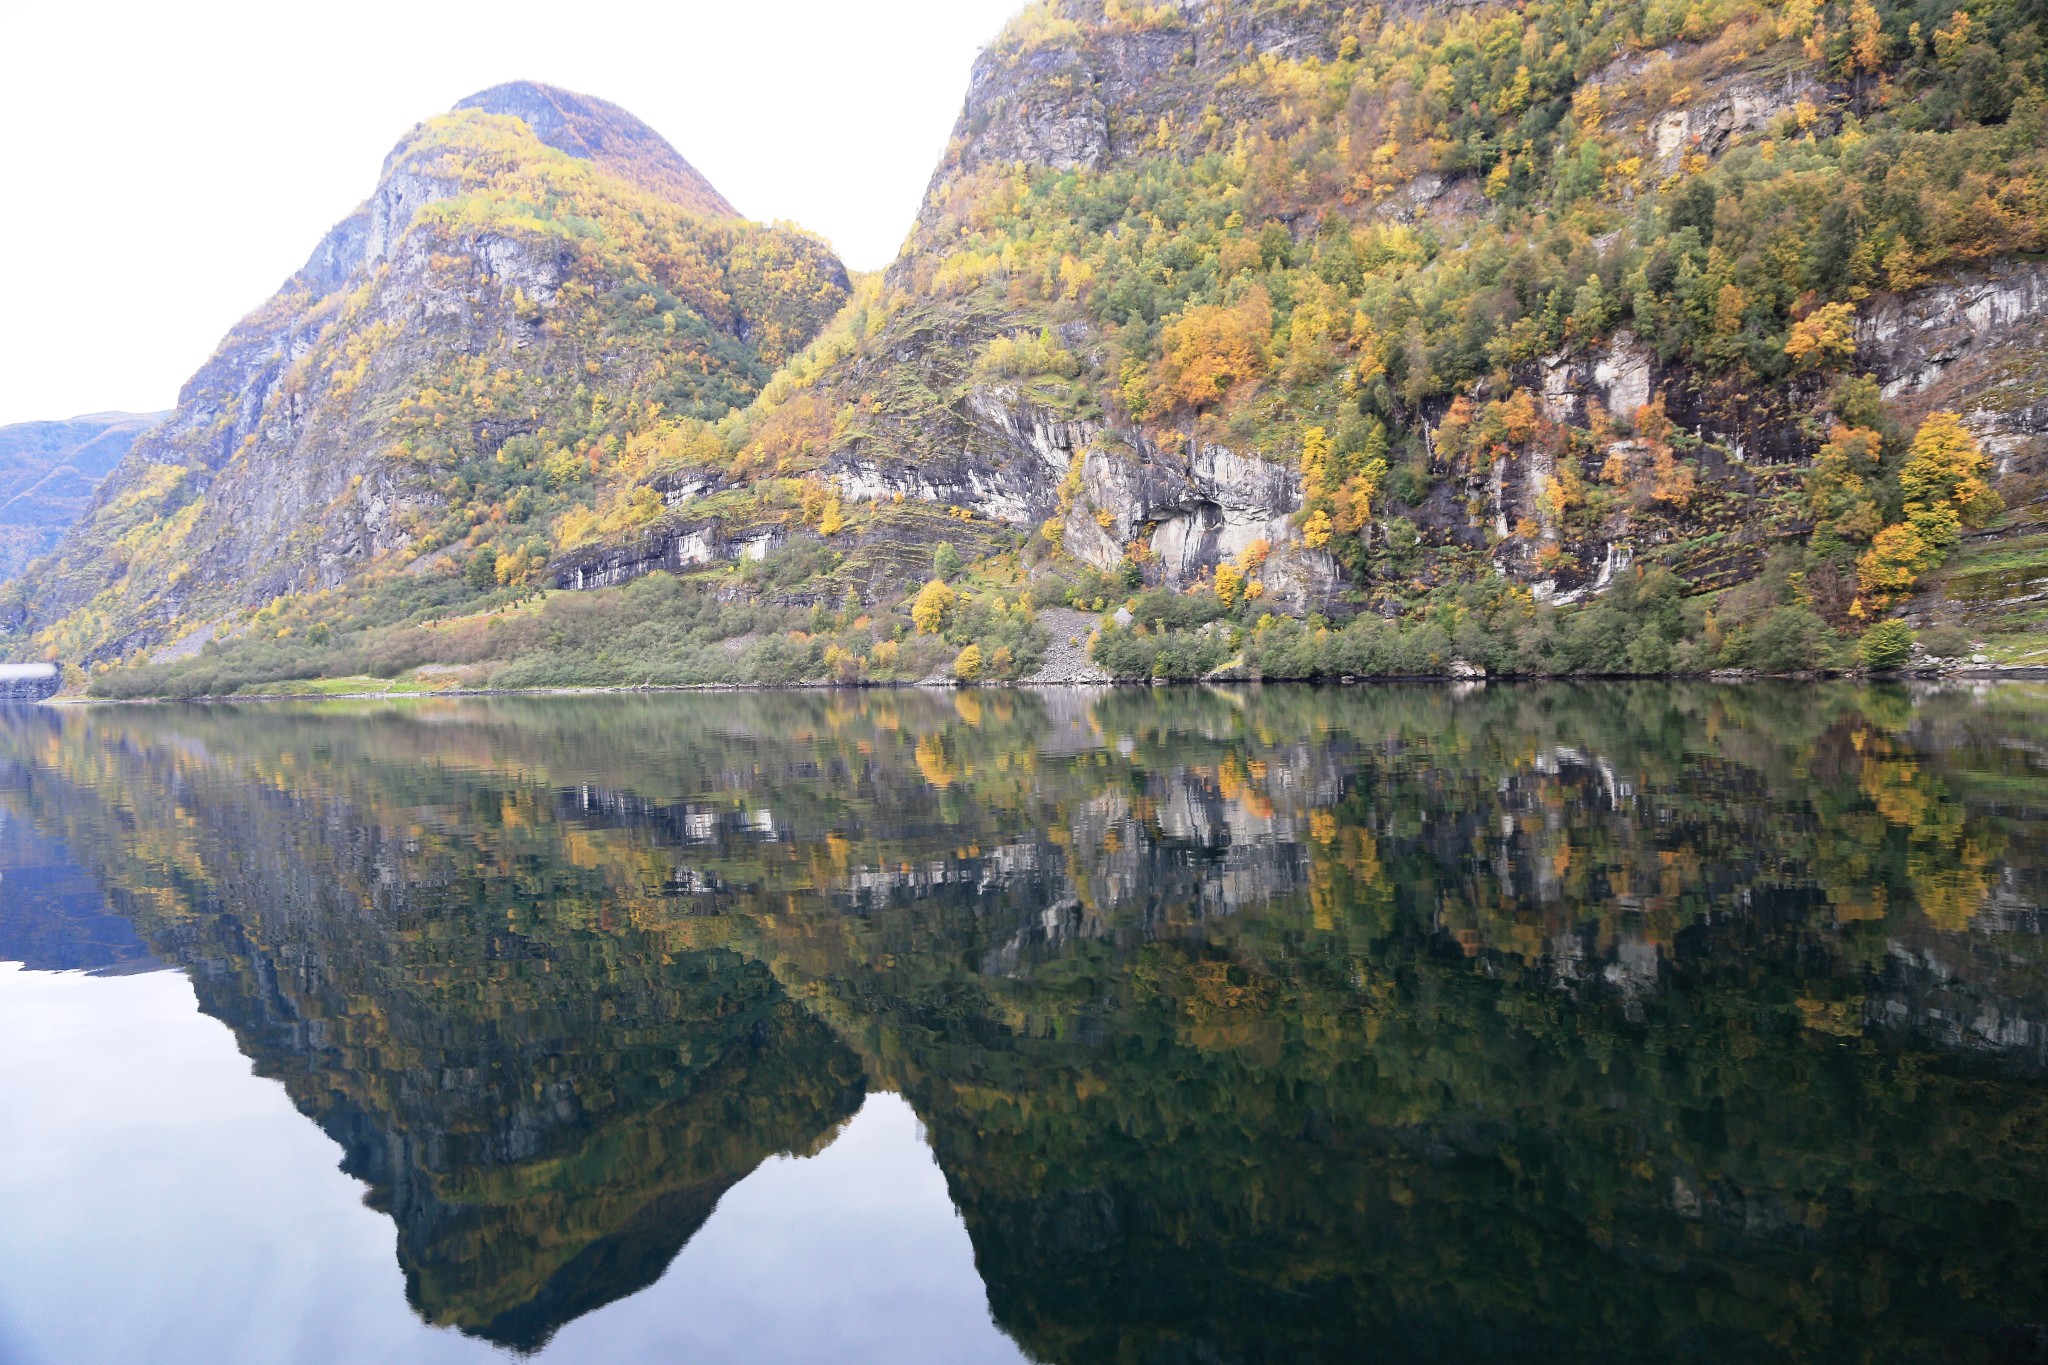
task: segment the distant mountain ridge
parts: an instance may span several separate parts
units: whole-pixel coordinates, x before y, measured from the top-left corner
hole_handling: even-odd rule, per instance
[[[162,413],[101,412],[55,421],[32,421],[0,427],[0,583],[12,578],[31,560],[55,547],[65,530],[82,515],[99,484],[116,468],[137,439],[168,414]]]

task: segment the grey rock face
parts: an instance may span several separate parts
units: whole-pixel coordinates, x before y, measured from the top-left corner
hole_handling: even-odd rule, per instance
[[[2040,339],[2048,323],[2048,264],[2032,260],[2006,260],[1903,295],[1878,295],[1861,308],[1855,335],[1858,362],[1878,374],[1886,396],[1910,413],[1948,407],[1959,412],[1993,457],[2000,477],[2048,471],[2048,401],[2041,398],[2048,360]]]
[[[937,455],[871,446],[834,453],[825,472],[849,500],[883,501],[895,497],[956,505],[1027,531],[1058,518],[1066,550],[1098,569],[1113,569],[1126,558],[1126,546],[1143,542],[1156,558],[1156,573],[1168,586],[1183,587],[1263,540],[1271,551],[1261,578],[1270,594],[1294,610],[1324,606],[1339,585],[1340,570],[1328,553],[1303,545],[1293,518],[1303,504],[1299,474],[1277,462],[1214,445],[1168,449],[1140,430],[1056,417],[1002,386],[977,389],[966,403],[965,422]],[[1062,484],[1078,469],[1079,491],[1062,511]]]
[[[2048,267],[2037,261],[2002,261],[1981,272],[1966,272],[1951,280],[1909,293],[1879,296],[1864,307],[1855,332],[1859,358],[1876,366],[1884,379],[1887,398],[1934,388],[1948,368],[1974,354],[2015,341],[2039,342],[2035,328],[2048,312]]]
[[[1663,113],[1650,128],[1652,160],[1666,175],[1676,170],[1685,154],[1718,157],[1735,140],[1760,134],[1803,101],[1821,110],[1831,101],[1828,88],[1805,72],[1785,77],[1747,80],[1728,85],[1700,104]]]
[[[1212,102],[1227,121],[1241,113],[1243,93],[1216,87],[1215,72],[1247,49],[1294,58],[1332,55],[1329,26],[1324,15],[1293,7],[1254,7],[1217,0],[1174,0],[1181,22],[1169,27],[1091,33],[1085,43],[1076,44],[1053,23],[1046,40],[1011,51],[990,49],[975,64],[967,97],[946,156],[932,182],[933,191],[958,174],[985,166],[1018,164],[1063,169],[1100,169],[1150,137],[1160,115],[1178,116]],[[944,215],[941,196],[928,194],[921,224],[933,228]]]

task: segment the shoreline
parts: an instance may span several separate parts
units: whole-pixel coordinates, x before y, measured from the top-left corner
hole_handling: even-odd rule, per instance
[[[341,692],[274,692],[121,698],[103,698],[80,695],[47,697],[29,705],[60,707],[320,701],[421,700],[482,697],[552,697],[753,692],[926,690],[937,691],[1025,690],[1070,688],[1099,690],[1204,686],[1261,686],[1366,687],[1380,685],[1448,684],[1457,686],[1554,682],[1605,683],[1628,682],[1693,682],[1732,686],[1752,683],[2005,681],[2048,680],[2048,665],[1985,665],[1945,670],[1771,674],[1726,670],[1693,674],[1467,674],[1445,673],[1307,678],[1210,677],[1182,679],[1053,678],[966,682],[953,679],[845,682],[829,681],[612,685],[542,688],[451,688],[429,691]]]

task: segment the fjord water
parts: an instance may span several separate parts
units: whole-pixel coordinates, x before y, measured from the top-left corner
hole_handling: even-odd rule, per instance
[[[2048,1352],[2048,689],[2016,683],[1966,689],[1658,684],[1436,688],[783,693],[0,711],[0,961],[0,1217],[0,1361],[476,1359],[511,1350],[551,1360],[2014,1360]]]

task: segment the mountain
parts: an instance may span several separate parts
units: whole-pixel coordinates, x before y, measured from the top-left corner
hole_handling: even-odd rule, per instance
[[[540,141],[572,156],[591,162],[605,172],[701,216],[731,218],[742,216],[712,185],[657,134],[626,111],[605,101],[533,82],[514,82],[493,87],[459,102],[456,109],[474,109],[521,120]]]
[[[846,272],[822,241],[793,229],[747,223],[655,132],[611,104],[524,82],[492,89],[412,129],[390,154],[371,198],[333,229],[274,298],[242,321],[183,390],[177,409],[137,446],[57,551],[17,583],[3,613],[45,653],[86,661],[119,658],[183,639],[188,650],[284,595],[326,591],[392,573],[486,525],[516,554],[530,538],[539,552],[548,518],[662,413],[671,440],[684,420],[714,420],[743,403],[837,310],[848,289]]]
[[[1123,600],[1135,623],[1096,636],[1095,661],[1125,675],[1443,672],[1457,659],[1512,673],[1853,664],[1866,626],[1898,614],[1951,654],[2003,631],[2007,659],[2048,644],[2027,605],[2048,583],[2042,475],[2048,474],[2048,371],[2031,339],[2048,310],[2048,156],[2042,152],[2043,25],[2013,9],[1960,19],[1902,4],[1547,7],[1064,0],[1030,5],[978,60],[955,132],[899,260],[743,417],[734,464],[809,476],[855,508],[933,504],[1000,528],[1033,591],[1094,609]],[[658,568],[686,569],[759,532],[690,503],[557,564],[562,584],[587,588]],[[848,510],[835,541],[858,560],[871,523]],[[1287,624],[1310,612],[1360,623],[1325,638]]]
[[[963,111],[907,246],[868,310],[860,339],[809,381],[809,410],[837,416],[818,471],[852,497],[934,498],[1044,534],[1088,569],[1177,590],[1214,584],[1227,607],[1255,581],[1281,609],[1442,621],[1447,639],[1414,659],[1267,656],[1283,672],[1441,671],[1453,654],[1520,671],[1825,663],[1882,614],[2038,631],[2036,620],[1997,613],[2048,583],[2048,543],[2040,535],[2048,434],[2038,330],[2048,309],[2048,154],[2043,153],[2043,28],[2038,13],[1988,9],[1978,18],[1903,4],[1544,7],[1059,1],[1031,5],[978,61]],[[1630,576],[1653,602],[1654,640],[1634,608],[1582,640],[1537,608],[1589,601]],[[1930,594],[1947,580],[1988,559],[2012,581]],[[1124,671],[1152,672],[1157,651],[1126,639]],[[1678,648],[1712,635],[1716,653]]]
[[[480,373],[456,374],[395,346],[375,382],[396,393],[403,366],[430,371],[387,421],[354,531],[324,531],[328,562],[207,544],[220,590],[138,613],[133,574],[14,608],[15,636],[42,653],[108,664],[217,631],[234,643],[93,684],[106,692],[225,690],[360,672],[422,685],[1123,676],[1792,671],[1971,654],[2021,662],[2048,648],[2035,600],[2048,584],[2048,364],[2031,340],[2048,310],[2048,31],[2029,6],[1957,12],[1906,0],[1575,6],[1251,0],[1035,0],[986,49],[903,251],[800,350],[794,325],[770,349],[784,366],[705,396],[648,404],[551,393],[548,413],[593,404],[588,426],[557,420],[523,442]],[[561,146],[646,161],[632,141],[556,96],[525,106]],[[71,545],[118,564],[125,523],[112,497]],[[632,370],[633,328],[587,330],[584,366]],[[385,299],[434,298],[431,280],[386,276]],[[541,611],[503,611],[551,586]]]
[[[0,427],[0,583],[16,575],[30,560],[54,548],[65,529],[79,518],[100,482],[116,467],[136,440],[166,414],[135,414],[108,411],[59,421],[29,422]]]

